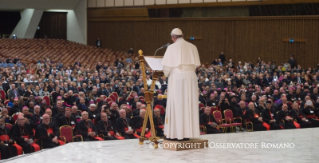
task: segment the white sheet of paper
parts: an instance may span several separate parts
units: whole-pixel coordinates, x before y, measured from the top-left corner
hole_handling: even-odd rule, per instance
[[[148,65],[149,65],[152,70],[158,71],[162,71],[163,69],[163,67],[161,63],[163,58],[156,58],[144,56],[145,59]]]

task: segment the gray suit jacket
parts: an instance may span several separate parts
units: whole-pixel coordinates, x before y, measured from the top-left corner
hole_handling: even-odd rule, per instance
[[[10,89],[8,95],[9,100],[10,99],[13,98],[14,100],[15,96],[14,90]],[[16,89],[15,88],[18,99],[19,97],[19,91]]]

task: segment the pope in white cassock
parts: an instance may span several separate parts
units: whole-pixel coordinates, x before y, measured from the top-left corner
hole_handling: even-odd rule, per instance
[[[183,39],[183,34],[181,30],[176,28],[171,31],[171,37],[174,43],[169,46],[168,47],[164,55],[162,62],[163,67],[164,75],[168,77],[167,105],[166,110],[164,133],[166,135],[166,139],[171,140],[187,140],[190,138],[194,138],[199,137],[200,133],[199,129],[198,90],[198,82],[197,77],[195,71],[196,67],[200,65],[199,55],[196,46],[188,42]]]

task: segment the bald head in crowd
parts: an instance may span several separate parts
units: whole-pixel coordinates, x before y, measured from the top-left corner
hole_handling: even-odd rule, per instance
[[[126,111],[124,109],[120,109],[119,112],[121,118],[126,118]]]
[[[248,106],[250,110],[254,110],[255,108],[254,102],[253,104],[252,102],[248,104]]]
[[[244,101],[240,101],[239,104],[240,108],[243,109],[247,106],[246,105]]]
[[[140,117],[144,118],[145,114],[145,111],[147,111],[143,109],[141,110],[140,111]]]
[[[283,104],[282,106],[282,110],[286,112],[288,111],[288,105],[287,104]]]
[[[82,120],[86,121],[88,118],[88,112],[84,111],[81,113]]]

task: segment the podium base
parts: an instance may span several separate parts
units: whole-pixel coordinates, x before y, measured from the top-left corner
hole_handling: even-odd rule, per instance
[[[163,140],[162,148],[168,150],[179,151],[184,150],[201,149],[207,147],[208,147],[208,140],[204,139],[195,138],[185,141],[177,141],[167,140]]]

